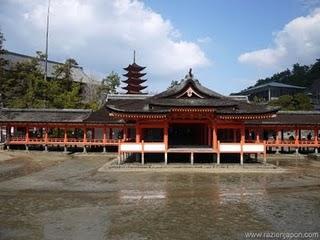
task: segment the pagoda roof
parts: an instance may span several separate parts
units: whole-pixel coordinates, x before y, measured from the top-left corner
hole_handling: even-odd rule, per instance
[[[148,98],[142,100],[130,99],[120,99],[111,101],[107,103],[106,107],[112,111],[126,113],[141,113],[145,114],[152,113],[169,113],[174,108],[201,108],[212,109],[215,113],[225,115],[271,114],[277,112],[278,108],[271,108],[266,106],[256,105],[234,99],[230,97],[224,96],[201,85],[199,81],[193,78],[193,76],[190,72],[185,78],[181,80],[179,84],[169,88],[163,92]]]
[[[129,64],[128,67],[124,68],[124,70],[129,71],[136,71],[138,72],[143,70],[147,67],[143,67],[139,65],[134,62],[133,64]]]
[[[145,82],[146,81],[148,80],[144,79],[130,78],[132,79],[122,80],[123,83],[126,83],[130,85],[134,84],[138,84],[138,85]]]
[[[146,75],[146,73],[134,72],[133,72],[129,72],[125,74],[123,74],[123,76],[128,77],[139,77],[137,78],[142,77]]]
[[[148,86],[133,85],[129,85],[129,86],[122,87],[122,89],[134,91],[138,91],[139,93],[139,91],[144,89]]]

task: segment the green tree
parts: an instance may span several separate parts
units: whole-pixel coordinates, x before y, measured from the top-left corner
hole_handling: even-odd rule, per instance
[[[5,103],[8,107],[31,108],[41,108],[46,107],[47,103],[47,92],[48,86],[46,81],[45,83],[43,79],[43,75],[39,67],[39,63],[40,59],[37,57],[30,60],[16,63],[11,69],[5,84],[4,86],[5,90],[4,94],[5,96]]]
[[[291,111],[300,110],[312,110],[313,108],[309,97],[302,93],[299,93],[293,96],[288,95],[284,95],[275,100],[270,101],[269,104],[271,106],[276,106],[281,108],[281,110],[287,110]]]
[[[88,82],[84,89],[84,96],[86,100],[85,107],[85,108],[89,108],[95,110],[99,109],[104,103],[106,96],[106,95],[111,93],[113,94],[117,93],[117,89],[120,85],[120,78],[118,74],[116,72],[112,71],[111,73],[102,80],[100,85],[95,84],[99,81],[97,80],[96,76],[90,76],[89,79],[92,80]]]
[[[7,76],[5,75],[7,75],[5,69],[6,64],[7,66],[7,61],[1,57],[6,52],[3,45],[5,40],[5,39],[2,32],[0,30],[0,107],[2,107],[4,103],[3,103],[5,96],[4,97],[5,89],[5,84]]]
[[[112,93],[112,94],[117,93],[117,89],[120,85],[120,77],[117,72],[112,71],[111,73],[102,80],[101,85],[99,88],[99,93],[100,95]]]
[[[254,96],[254,98],[252,100],[253,103],[258,104],[264,103],[267,101],[262,97]]]
[[[59,81],[62,88],[66,89],[67,91],[71,91],[74,83],[72,73],[72,68],[78,66],[78,64],[76,60],[71,58],[69,59],[67,59],[64,64],[61,64],[57,65],[55,70],[54,75],[55,80]]]

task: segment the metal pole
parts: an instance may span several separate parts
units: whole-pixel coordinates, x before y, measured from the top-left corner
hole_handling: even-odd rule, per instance
[[[47,18],[46,27],[46,38],[45,55],[45,70],[44,79],[46,82],[47,78],[47,72],[48,68],[47,70],[48,53],[48,43],[49,27],[49,20],[50,8],[50,4],[51,0],[48,0]]]

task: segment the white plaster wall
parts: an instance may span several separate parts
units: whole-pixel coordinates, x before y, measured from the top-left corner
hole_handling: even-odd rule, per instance
[[[264,145],[262,144],[244,144],[243,147],[243,152],[248,152],[252,153],[259,152],[264,152]]]
[[[165,144],[163,143],[151,143],[153,144],[149,143],[150,144],[146,143],[144,145],[144,151],[147,152],[164,152],[165,150]]]
[[[241,148],[240,144],[235,144],[221,143],[220,146],[220,152],[225,153],[230,153],[239,152],[240,154]]]
[[[139,143],[124,143],[120,144],[120,151],[129,152],[138,152],[142,151],[142,145]]]

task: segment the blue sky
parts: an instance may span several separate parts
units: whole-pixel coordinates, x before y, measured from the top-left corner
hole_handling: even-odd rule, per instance
[[[153,92],[165,90],[172,80],[180,80],[191,66],[195,75],[202,84],[224,94],[238,91],[254,83],[259,78],[268,76],[291,66],[295,63],[310,64],[320,55],[320,1],[314,0],[234,0],[226,1],[220,0],[184,1],[180,0],[170,1],[149,0],[141,1],[117,0],[113,1],[99,0],[52,0],[49,58],[60,62],[69,57],[75,58],[84,69],[98,78],[114,70],[122,74],[122,68],[131,62],[133,49],[137,49],[137,62],[147,67],[148,90]],[[44,49],[44,39],[46,0],[1,0],[0,17],[0,26],[7,40],[5,47],[9,50],[33,55],[35,51]]]

